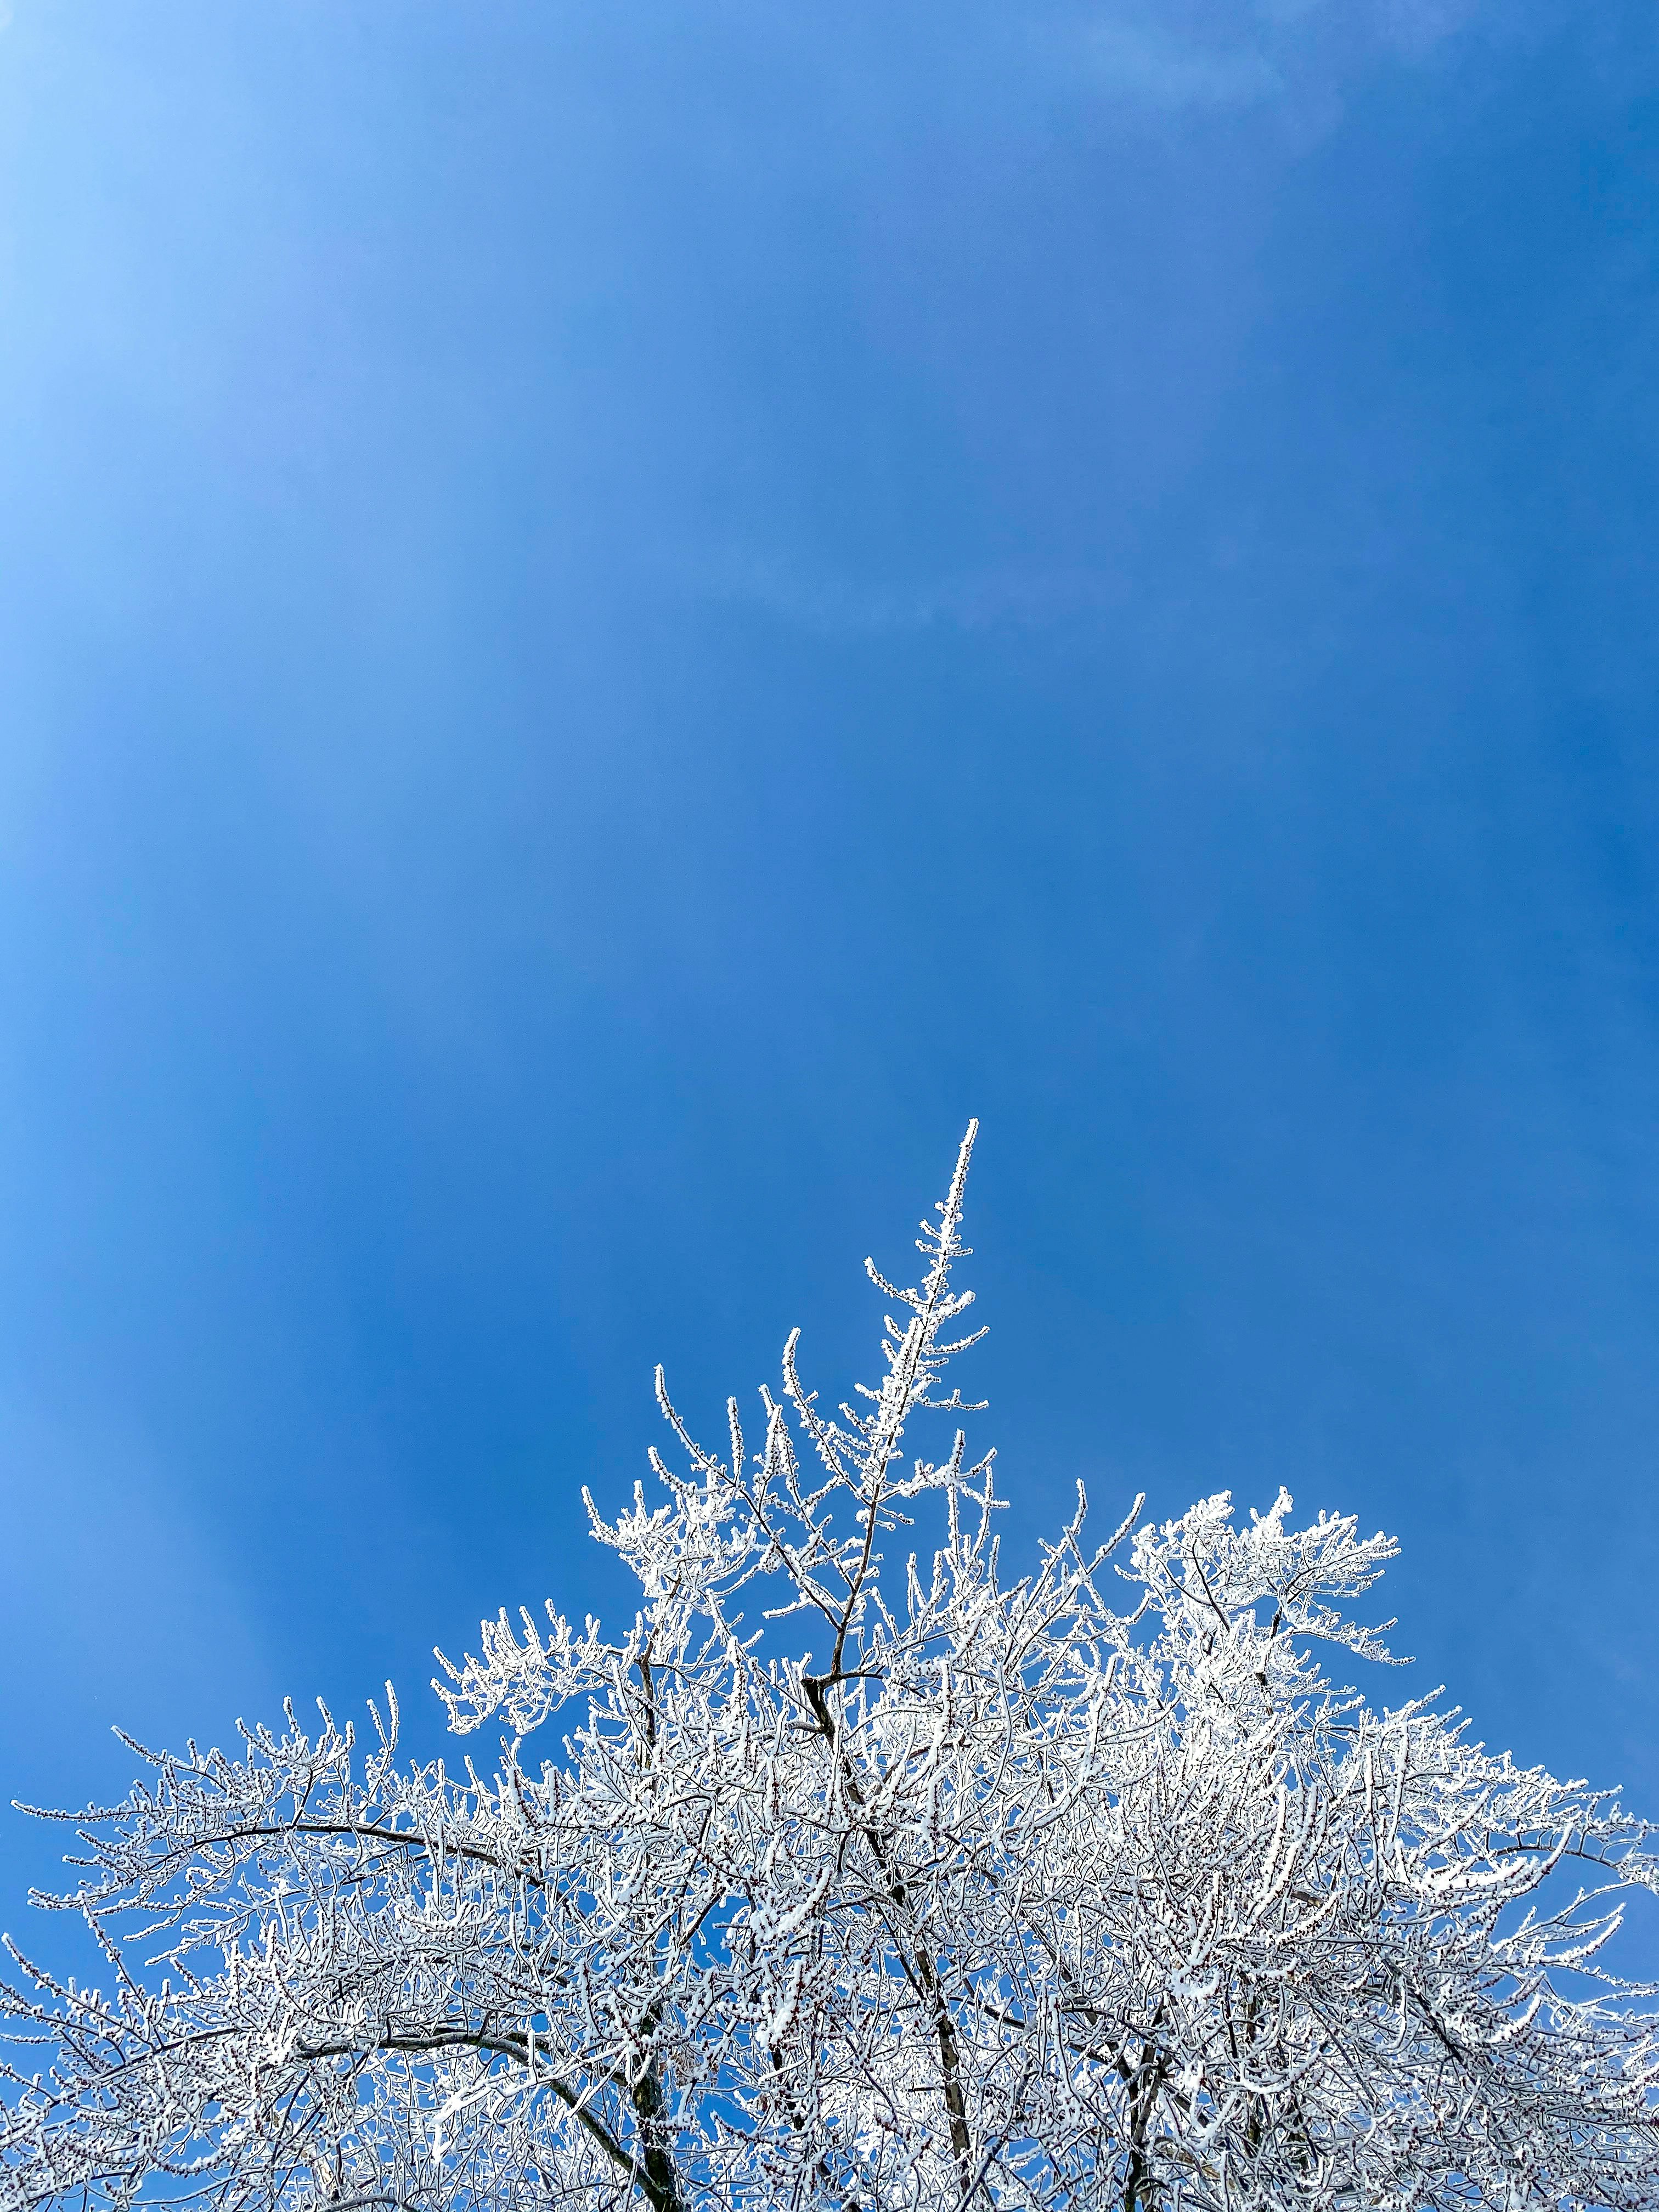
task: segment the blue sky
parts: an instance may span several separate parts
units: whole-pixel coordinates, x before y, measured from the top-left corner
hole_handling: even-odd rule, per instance
[[[619,1603],[576,1505],[642,1473],[658,1357],[696,1419],[770,1376],[788,1325],[836,1394],[869,1366],[877,1317],[859,1263],[897,1265],[970,1113],[984,1123],[969,1216],[990,1340],[978,1358],[1020,1550],[1086,1480],[1104,1521],[1142,1488],[1162,1513],[1215,1489],[1353,1510],[1404,1541],[1385,1610],[1489,1740],[1658,1804],[1659,763],[1654,750],[1659,58],[1649,6],[1485,0],[847,4],[492,0],[489,6],[15,0],[0,45],[0,1476],[4,1490],[0,1744],[8,1796],[78,1800],[126,1778],[108,1723],[173,1741],[320,1691],[348,1709],[391,1674],[418,1711],[434,1641],[455,1650],[501,1602]],[[12,1821],[0,1847],[10,1896],[55,1840]]]

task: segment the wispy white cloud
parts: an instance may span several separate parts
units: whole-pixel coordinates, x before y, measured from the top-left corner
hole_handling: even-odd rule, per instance
[[[1276,94],[1285,88],[1278,70],[1262,52],[1250,49],[1205,45],[1148,25],[1123,21],[1105,21],[1088,26],[1084,44],[1085,64],[1112,93],[1159,112],[1248,106]]]
[[[1524,35],[1553,5],[1553,0],[1200,0],[1182,6],[1180,0],[1106,0],[1070,16],[1065,38],[1050,46],[1051,59],[1065,46],[1079,87],[1158,116],[1240,108],[1285,99],[1334,118],[1343,92],[1358,75],[1384,58],[1424,62],[1479,16],[1506,33]]]
[[[1425,57],[1480,14],[1497,15],[1490,0],[1375,0],[1370,13],[1380,45],[1410,58]],[[1512,28],[1520,29],[1537,10],[1518,6],[1508,18]]]
[[[1129,590],[1127,580],[1109,568],[1085,566],[1027,572],[1008,568],[966,571],[938,578],[872,581],[823,570],[814,572],[795,562],[757,553],[733,552],[690,571],[681,582],[698,598],[759,607],[807,630],[827,635],[884,634],[934,626],[967,629],[1003,625],[1033,628],[1124,602]]]

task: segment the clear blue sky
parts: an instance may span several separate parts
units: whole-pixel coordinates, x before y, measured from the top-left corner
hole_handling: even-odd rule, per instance
[[[617,1497],[643,1469],[658,1356],[699,1421],[770,1374],[788,1324],[838,1395],[874,1345],[863,1253],[897,1266],[970,1112],[984,1122],[970,1217],[990,1340],[979,1361],[1022,1547],[1086,1477],[1103,1520],[1143,1487],[1163,1513],[1212,1489],[1352,1510],[1406,1544],[1384,1609],[1488,1739],[1659,1805],[1659,763],[1655,731],[1659,428],[1659,39],[1650,0],[488,0],[15,1],[0,43],[0,1436],[3,1795],[79,1798],[126,1778],[108,1723],[173,1741],[319,1690],[351,1710],[389,1674],[419,1709],[433,1641],[457,1649],[501,1602],[617,1603],[576,1496]],[[9,1898],[51,1841],[8,1819],[0,1866]]]

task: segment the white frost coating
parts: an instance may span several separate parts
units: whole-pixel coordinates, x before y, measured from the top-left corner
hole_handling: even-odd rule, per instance
[[[247,2211],[542,2212],[542,2209],[830,2212],[1362,2212],[1362,2208],[1659,2206],[1656,2021],[1598,1960],[1626,1892],[1659,1886],[1647,1829],[1607,1796],[1489,1754],[1426,1699],[1381,1714],[1325,1678],[1314,1647],[1388,1656],[1342,1609],[1374,1583],[1395,1547],[1338,1517],[1294,1528],[1287,1494],[1241,1528],[1221,1495],[1170,1521],[1085,1551],[1081,1510],[1025,1580],[1000,1582],[990,1457],[906,1458],[905,1434],[921,1409],[969,1410],[941,1383],[968,1297],[952,1289],[971,1128],[911,1291],[870,1273],[890,1305],[881,1382],[830,1417],[800,1383],[793,1336],[752,1455],[732,1408],[729,1457],[704,1450],[659,1389],[685,1462],[596,1534],[637,1576],[641,1608],[627,1632],[501,1616],[439,1686],[459,1732],[501,1718],[512,1733],[488,1777],[400,1762],[394,1705],[364,1760],[337,1724],[248,1730],[239,1753],[145,1754],[150,1778],[120,1806],[75,1816],[87,1844],[72,1893],[110,1960],[101,1995],[18,1962],[10,2004],[20,2053],[0,2124],[0,2203],[200,2202]],[[882,1549],[924,1496],[941,1503],[944,1537],[930,1560],[886,1566]],[[520,1741],[556,1712],[572,1731],[532,1766]]]

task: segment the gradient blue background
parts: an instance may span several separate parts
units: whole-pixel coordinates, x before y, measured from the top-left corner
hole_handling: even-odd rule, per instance
[[[1659,37],[1650,1],[1331,0],[1312,4],[714,0],[16,2],[0,40],[0,1771],[6,1796],[82,1800],[127,1778],[107,1723],[173,1741],[319,1691],[350,1710],[391,1674],[429,1741],[428,1656],[503,1601],[621,1602],[575,1503],[642,1473],[658,1356],[699,1423],[770,1374],[787,1324],[838,1395],[874,1348],[863,1253],[896,1267],[970,1112],[984,1121],[970,1221],[991,1342],[978,1357],[1024,1557],[1084,1475],[1105,1521],[1139,1487],[1165,1513],[1212,1489],[1352,1510],[1406,1543],[1382,1609],[1488,1738],[1658,1806],[1659,774],[1654,726],[1659,470]],[[3,1923],[57,1842],[8,1815]]]

